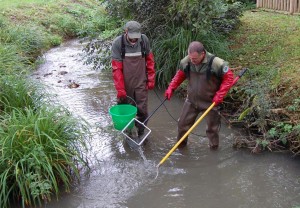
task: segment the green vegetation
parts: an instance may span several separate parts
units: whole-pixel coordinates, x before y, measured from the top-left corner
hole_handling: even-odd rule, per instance
[[[88,0],[63,0],[49,1],[41,0],[23,1],[1,0],[0,5],[1,12],[0,17],[0,150],[0,207],[12,207],[16,206],[29,207],[39,206],[53,197],[57,197],[61,191],[69,191],[71,184],[80,178],[80,170],[85,170],[89,167],[85,157],[86,146],[85,141],[89,134],[88,125],[81,120],[76,119],[62,106],[52,105],[49,97],[41,85],[27,78],[40,62],[40,56],[45,51],[65,40],[76,37],[84,37],[105,29],[108,22],[98,1]]]
[[[85,146],[84,141],[84,129],[80,128],[79,121],[74,119],[69,115],[61,111],[55,110],[48,111],[45,107],[38,110],[29,108],[23,109],[14,108],[9,114],[5,114],[0,117],[1,121],[0,126],[0,139],[1,153],[0,162],[1,172],[0,176],[1,188],[0,201],[1,207],[5,207],[10,203],[12,199],[16,200],[19,198],[23,207],[27,205],[33,206],[40,205],[45,201],[49,201],[53,193],[57,195],[62,189],[58,187],[64,187],[65,191],[69,191],[71,184],[75,178],[79,178],[79,170],[77,164],[85,165],[86,163],[82,154]]]
[[[236,113],[244,116],[233,122],[242,123],[247,128],[255,132],[255,135],[248,144],[242,144],[251,148],[255,151],[262,149],[278,150],[288,148],[295,154],[299,154],[300,150],[299,146],[300,142],[300,113],[299,109],[300,105],[299,101],[300,93],[299,85],[300,43],[300,17],[275,13],[265,12],[258,10],[245,12],[241,20],[242,23],[238,30],[231,34],[230,39],[232,40],[231,49],[234,57],[229,61],[235,65],[248,66],[250,69],[249,73],[239,82],[239,87],[233,89],[232,97],[239,100],[239,108]],[[250,146],[252,140],[257,142]],[[231,103],[230,108],[234,107]]]
[[[7,9],[21,7],[26,6],[31,4],[32,5],[37,5],[35,6],[39,5],[40,7],[40,5],[50,1],[54,2],[52,1],[54,0],[28,0],[24,1],[14,0],[0,0],[0,9]]]

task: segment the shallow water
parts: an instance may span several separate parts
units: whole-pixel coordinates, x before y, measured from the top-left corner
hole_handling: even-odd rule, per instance
[[[232,148],[232,135],[239,131],[228,128],[226,124],[222,124],[220,149],[216,151],[210,151],[204,134],[205,120],[193,131],[196,135],[191,135],[186,149],[175,151],[157,171],[156,166],[175,144],[177,120],[183,101],[175,97],[165,103],[151,118],[148,125],[152,131],[145,146],[137,148],[129,143],[124,142],[118,131],[114,130],[108,110],[111,106],[116,104],[115,99],[116,94],[114,88],[110,72],[95,71],[83,64],[79,54],[83,46],[76,39],[54,49],[45,54],[45,62],[32,77],[45,84],[49,93],[54,94],[60,104],[64,105],[76,116],[81,117],[90,123],[93,136],[88,142],[90,148],[88,152],[92,170],[89,176],[83,176],[80,184],[76,186],[71,193],[63,194],[58,201],[55,200],[43,206],[49,208],[99,208],[132,208],[173,207],[178,208],[185,207],[192,208],[197,207],[206,208],[219,207],[228,208],[237,207],[241,208],[260,207],[293,207],[300,206],[300,186],[299,175],[300,165],[299,160],[285,154],[267,153],[256,155],[252,154],[247,150],[236,150]],[[149,93],[149,112],[153,111],[161,102],[163,98],[163,92],[156,90]],[[68,88],[71,83],[80,84],[77,88]]]

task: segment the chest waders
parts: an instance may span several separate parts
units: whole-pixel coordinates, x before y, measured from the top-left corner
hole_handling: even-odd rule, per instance
[[[125,89],[127,96],[131,97],[135,102],[129,100],[128,102],[135,106],[136,103],[137,111],[137,119],[143,123],[148,116],[148,100],[147,79],[146,68],[145,53],[145,49],[143,40],[140,42],[141,46],[141,51],[135,51],[142,53],[137,53],[133,55],[127,56],[126,55],[125,45],[124,41],[125,37],[123,34],[121,44],[121,54],[123,61],[123,73],[124,77]],[[140,134],[142,134],[145,127],[136,122],[135,126],[136,125]]]
[[[210,106],[197,120],[188,131],[184,134],[182,138],[179,139],[179,140],[173,147],[161,160],[156,167],[157,167],[157,174],[155,178],[156,179],[158,175],[158,169],[168,158],[179,146],[186,138],[189,134],[203,119],[214,107],[215,106],[215,102],[213,102]],[[239,75],[234,79],[232,84],[231,87],[236,84],[236,83],[244,74],[248,69],[249,68],[243,68],[242,71],[240,71]]]
[[[221,81],[218,77],[211,73],[211,68],[214,57],[213,55],[208,63],[208,67],[206,73],[195,72],[190,70],[190,63],[188,63],[187,68],[184,70],[187,76],[188,81],[187,97],[184,103],[183,107],[178,123],[178,133],[177,140],[179,140],[190,128],[194,123],[199,113],[203,113],[206,109],[210,107],[214,96],[220,87]],[[219,108],[215,107],[206,115],[206,134],[209,140],[209,144],[211,148],[216,149],[219,144],[219,132],[221,120],[218,109]],[[179,147],[183,147],[187,144],[188,138],[188,137],[181,143]]]

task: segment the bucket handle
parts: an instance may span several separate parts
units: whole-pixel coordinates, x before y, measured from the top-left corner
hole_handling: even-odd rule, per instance
[[[133,101],[135,105],[136,108],[137,106],[137,104],[134,99],[127,95],[126,96],[126,97]]]

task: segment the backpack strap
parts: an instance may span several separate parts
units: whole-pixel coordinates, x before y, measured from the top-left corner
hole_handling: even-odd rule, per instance
[[[121,56],[123,60],[125,57],[125,45],[124,41],[125,35],[122,35],[121,40]]]
[[[211,76],[211,71],[212,63],[215,57],[216,56],[212,56],[209,62],[208,67],[206,74],[207,81],[209,81]]]
[[[189,61],[187,65],[184,69],[185,76],[188,78],[189,78],[190,74],[191,62]]]
[[[146,54],[146,50],[143,38],[143,33],[141,36],[141,40],[140,45],[141,43],[141,49],[142,57],[145,58]]]

